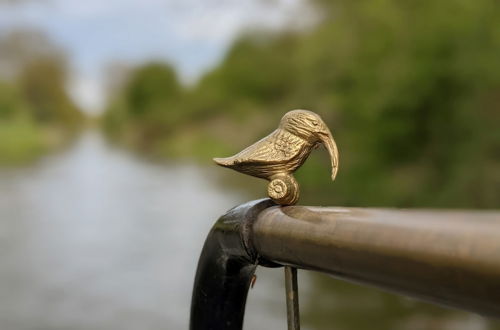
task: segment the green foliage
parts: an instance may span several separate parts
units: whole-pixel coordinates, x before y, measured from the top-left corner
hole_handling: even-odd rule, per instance
[[[338,1],[331,5],[332,12],[337,12],[335,20],[327,20],[307,39],[318,45],[312,53],[312,45],[306,43],[301,55],[315,73],[308,78],[307,85],[320,86],[325,90],[318,96],[333,99],[332,107],[339,109],[332,126],[336,126],[344,158],[349,162],[344,171],[346,180],[339,180],[357,191],[356,196],[341,195],[347,204],[411,206],[498,207],[499,190],[493,199],[491,193],[500,183],[494,170],[486,172],[491,181],[480,179],[475,169],[485,167],[494,168],[500,163],[498,156],[482,154],[478,151],[487,145],[498,146],[499,139],[486,132],[496,131],[493,123],[498,121],[498,104],[489,109],[485,118],[479,115],[488,99],[500,91],[500,67],[495,55],[500,51],[499,24],[495,17],[500,10],[492,1],[467,2],[463,1],[418,2],[372,1],[344,2]]]
[[[65,88],[67,75],[64,57],[55,45],[39,33],[27,31],[14,31],[0,38],[0,46],[2,50],[0,60],[8,70],[1,71],[0,82],[0,164],[14,164],[23,163],[34,159],[45,151],[58,145],[76,129],[82,122],[83,116],[71,100]]]
[[[169,135],[183,118],[182,109],[178,107],[178,102],[182,94],[182,91],[174,71],[170,66],[158,63],[150,63],[136,69],[131,75],[124,87],[124,91],[115,97],[109,107],[104,119],[105,126],[111,134],[142,148],[147,148],[151,145],[151,141],[159,141]]]
[[[82,115],[73,103],[65,90],[66,82],[66,73],[64,68],[61,63],[63,59],[46,57],[48,58],[39,58],[27,64],[23,69],[19,78],[19,86],[22,93],[23,100],[28,104],[36,121],[43,123],[56,123],[64,125],[74,126],[81,122]]]
[[[138,118],[150,116],[156,112],[162,112],[166,110],[164,106],[176,98],[180,90],[175,72],[169,66],[153,63],[137,69],[127,87],[126,96],[127,108],[131,117]]]
[[[289,69],[293,64],[290,55],[295,47],[295,36],[291,35],[265,36],[244,36],[235,43],[222,64],[203,79],[198,87],[198,91],[207,89],[213,92],[222,104],[231,103],[243,103],[247,102],[256,103],[260,106],[282,102],[283,98],[292,92],[294,72]]]
[[[4,121],[11,119],[20,115],[26,115],[28,110],[26,106],[23,102],[19,92],[14,87],[0,81],[0,120]]]
[[[123,91],[128,117],[120,124],[139,131],[146,136],[153,126],[134,117],[130,113],[148,113],[149,121],[154,120],[156,133],[146,142],[152,149],[175,150],[171,146],[182,140],[183,149],[198,155],[214,155],[218,145],[231,152],[236,152],[273,129],[283,113],[294,108],[308,108],[321,114],[332,129],[341,151],[341,167],[337,181],[333,184],[328,181],[328,162],[325,154],[314,156],[298,174],[303,191],[303,203],[314,203],[377,206],[497,207],[500,196],[500,131],[498,127],[500,116],[500,19],[500,6],[494,0],[398,1],[394,0],[356,1],[316,1],[310,2],[321,11],[322,18],[315,27],[303,32],[287,32],[266,35],[262,32],[245,35],[236,41],[221,64],[202,78],[195,88],[178,93],[176,84],[171,94],[160,87],[169,85],[160,79],[144,78],[162,72],[135,73],[130,80],[136,82]],[[120,112],[115,109],[107,115],[111,118]],[[199,140],[210,141],[200,148]],[[186,132],[194,136],[187,139]]]
[[[28,162],[34,159],[46,150],[48,146],[46,139],[45,132],[38,127],[32,122],[27,120],[18,119],[8,122],[0,121],[0,164],[5,165],[15,165]]]

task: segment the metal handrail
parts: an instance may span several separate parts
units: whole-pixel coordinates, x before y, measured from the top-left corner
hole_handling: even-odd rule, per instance
[[[272,264],[259,259],[258,255],[252,247],[254,245],[250,242],[252,225],[261,211],[275,204],[269,200],[259,200],[239,206],[229,211],[216,222],[207,236],[198,264],[192,296],[190,323],[190,330],[234,330],[242,328],[247,294],[253,275],[258,264],[262,265],[271,266]]]
[[[433,303],[454,307],[492,317],[500,317],[500,212],[488,211],[438,211],[294,206],[280,207],[267,200],[262,200],[243,205],[230,211],[218,221],[207,239],[199,264],[193,294],[191,321],[191,329],[241,329],[246,298],[252,275],[257,264],[266,266],[289,265],[299,268],[320,271],[342,279],[370,285]]]

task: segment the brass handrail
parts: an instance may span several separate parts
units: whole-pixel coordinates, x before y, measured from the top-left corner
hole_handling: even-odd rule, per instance
[[[232,209],[217,221],[208,236],[199,261],[193,292],[190,329],[241,329],[248,290],[257,265],[272,267],[287,265],[298,268],[324,272],[339,278],[373,286],[429,302],[462,309],[491,317],[500,317],[500,211],[451,211],[289,206],[277,206],[269,200],[260,200],[247,203]]]
[[[252,238],[255,250],[263,257],[276,263],[325,272],[339,278],[366,284],[438,304],[454,307],[493,317],[500,317],[500,212],[476,211],[442,211],[290,206],[286,207],[271,207],[261,212],[253,225]]]

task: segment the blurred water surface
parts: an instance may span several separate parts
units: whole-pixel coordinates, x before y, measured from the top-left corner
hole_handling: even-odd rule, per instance
[[[187,164],[167,166],[149,163],[108,145],[98,132],[87,132],[66,152],[48,158],[29,168],[0,171],[0,297],[0,327],[4,329],[187,329],[192,284],[197,261],[205,236],[216,218],[227,210],[245,199],[236,192],[217,188],[210,178],[209,171]],[[284,325],[284,315],[267,312],[261,301],[257,303],[249,303],[248,327],[261,328]],[[256,299],[260,296],[271,304],[282,301],[281,272],[273,272],[261,279],[253,295]],[[273,289],[279,296],[273,295]]]

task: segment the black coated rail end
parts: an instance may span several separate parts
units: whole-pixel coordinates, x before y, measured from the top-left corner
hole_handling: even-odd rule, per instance
[[[260,259],[252,246],[250,231],[253,222],[261,211],[275,205],[270,199],[262,199],[241,205],[230,210],[217,221],[207,236],[199,261],[193,290],[191,307],[190,330],[223,330],[234,330],[242,328],[247,295],[253,275],[258,264],[269,266],[276,265]]]

